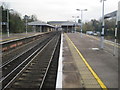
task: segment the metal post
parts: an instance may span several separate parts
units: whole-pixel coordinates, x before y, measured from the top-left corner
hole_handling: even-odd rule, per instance
[[[116,21],[115,30],[115,34],[114,47],[114,51],[113,55],[117,54],[116,53],[116,49],[117,37],[117,31],[118,19],[116,14]]]
[[[83,11],[81,9],[81,38],[82,36],[82,23]]]
[[[68,32],[68,25],[67,27],[67,34]]]
[[[28,31],[28,22],[29,16],[25,15],[24,17],[26,25],[26,35]]]
[[[41,32],[43,32],[43,26],[41,26]]]
[[[74,29],[75,27],[74,34],[76,31],[76,23],[75,25]]]
[[[36,26],[32,26],[33,28],[33,32],[36,32],[35,27]]]
[[[26,20],[26,35],[27,33],[27,27],[28,29],[27,24],[27,17]]]
[[[2,40],[2,8],[0,8],[0,40]],[[2,64],[2,45],[0,45],[0,67]],[[1,71],[0,76],[1,78],[2,76],[2,67],[0,70]],[[2,90],[2,83],[0,83],[0,90]]]
[[[105,26],[104,19],[104,0],[101,2],[103,2],[102,13],[102,26],[101,39],[101,44],[100,48],[103,49],[104,47],[104,24]]]
[[[72,24],[72,32],[73,34],[73,29],[74,29]]]
[[[2,9],[0,7],[0,40],[2,40]],[[1,50],[2,50],[2,49],[1,48]]]
[[[42,26],[40,26],[40,32],[42,32]]]
[[[9,37],[10,36],[9,33],[9,10],[7,10],[7,36]]]
[[[75,27],[74,26],[75,30],[74,32],[76,32],[76,22],[77,24],[76,19],[80,17],[78,16],[73,16],[71,17],[75,18],[75,25],[74,23]]]
[[[87,9],[81,9],[83,10],[79,9],[75,9],[78,11],[81,11],[81,31],[80,29],[81,33],[81,38],[82,36],[82,30],[83,32],[82,27],[82,23],[83,15],[83,11],[87,11]]]
[[[78,17],[75,17],[75,34],[76,32],[76,18]]]

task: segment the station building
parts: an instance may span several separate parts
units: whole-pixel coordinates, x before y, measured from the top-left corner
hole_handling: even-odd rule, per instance
[[[56,30],[62,30],[67,33],[71,32],[75,32],[78,27],[80,27],[80,24],[76,22],[68,21],[51,21],[47,23],[53,25],[58,29]]]
[[[29,22],[28,25],[31,26],[32,26],[32,30],[35,32],[45,32],[54,31],[55,29],[55,27],[54,26],[41,21],[35,21],[33,22]]]

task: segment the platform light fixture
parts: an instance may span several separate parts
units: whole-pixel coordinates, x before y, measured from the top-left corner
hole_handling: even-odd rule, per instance
[[[99,1],[102,2],[102,28],[101,37],[100,44],[100,48],[103,49],[104,47],[104,28],[105,24],[104,19],[104,1],[105,1],[107,0],[103,0]]]
[[[26,35],[28,31],[28,29],[27,31],[28,27],[28,22],[29,16],[27,15],[24,16],[26,27]]]
[[[87,11],[87,9],[76,9],[76,10],[81,12],[81,38],[82,36],[82,23],[83,15],[83,11]]]
[[[9,18],[10,20],[9,13],[11,11],[13,11],[13,9],[7,9],[7,36],[9,37],[10,36],[9,32],[10,34],[9,27]]]
[[[75,18],[75,33],[76,31],[76,19],[80,17],[78,16],[72,16],[72,18]]]

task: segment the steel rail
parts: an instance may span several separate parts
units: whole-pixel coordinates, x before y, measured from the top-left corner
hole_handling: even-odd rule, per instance
[[[46,48],[49,44],[55,37],[51,39],[39,52],[39,50],[35,51],[38,53],[27,63],[29,64],[25,65],[25,66],[13,79],[2,89],[4,90],[6,88],[18,77],[28,66],[38,55],[40,53],[45,49],[43,48]],[[32,56],[32,55],[31,54],[31,56]],[[16,67],[16,69],[17,69],[17,68]]]
[[[43,45],[39,48],[26,59],[13,70],[6,76],[2,78],[1,77],[0,83],[1,83],[6,79],[14,72],[21,66],[29,59],[32,59],[30,58],[34,56],[32,55],[34,55],[38,52],[40,52],[38,51],[44,47],[44,45]],[[46,42],[43,43],[45,44],[49,42],[50,39],[54,38],[52,36],[54,35],[50,36],[48,39],[48,41],[47,40],[43,40],[48,42]],[[47,44],[47,45],[48,45],[49,44]]]
[[[37,44],[28,49],[14,58],[11,60],[7,61],[0,66],[0,69],[4,67],[6,65],[18,58],[27,52],[31,50],[37,46],[38,44],[37,42]],[[41,43],[41,42],[40,41],[40,43]]]
[[[55,51],[57,47],[59,40],[59,36],[58,38],[53,51],[49,62],[45,73],[41,84],[39,90],[43,87],[43,84],[47,75],[49,69],[54,55],[55,53]]]

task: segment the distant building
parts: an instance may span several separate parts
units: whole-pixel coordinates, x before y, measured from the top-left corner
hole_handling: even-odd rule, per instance
[[[76,31],[76,27],[80,26],[80,24],[75,22],[67,21],[49,21],[48,24],[54,25],[58,30],[62,30],[61,29],[65,32],[75,32]]]
[[[55,30],[55,27],[54,26],[41,21],[36,21],[32,22],[29,22],[28,25],[31,26],[32,26],[34,32],[37,32],[35,31],[40,32],[47,32]]]
[[[47,23],[55,26],[60,27],[61,27],[62,24],[67,22],[69,21],[50,21]]]

